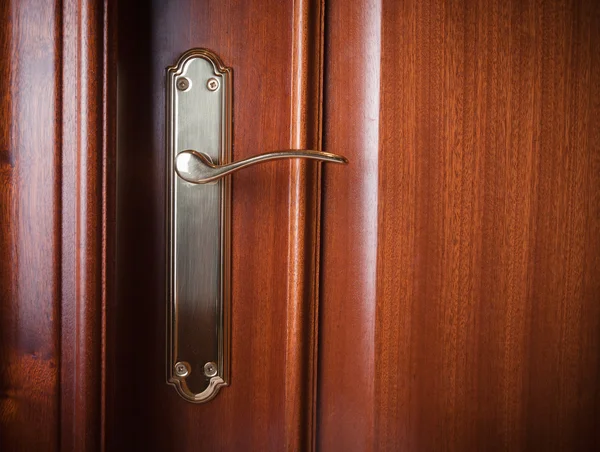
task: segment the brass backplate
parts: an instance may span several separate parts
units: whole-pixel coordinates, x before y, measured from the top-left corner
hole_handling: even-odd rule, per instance
[[[174,170],[175,157],[182,151],[193,150],[207,154],[215,163],[222,164],[231,162],[232,90],[232,73],[213,52],[203,49],[192,49],[181,56],[175,65],[167,69],[166,97],[167,101],[167,187],[167,306],[168,314],[167,337],[167,380],[185,400],[198,403],[210,401],[229,380],[230,233],[230,197],[231,185],[230,176],[211,184],[192,184],[181,179]]]

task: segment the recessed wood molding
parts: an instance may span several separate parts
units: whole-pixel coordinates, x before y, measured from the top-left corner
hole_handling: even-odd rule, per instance
[[[109,1],[19,2],[15,0],[1,3],[2,70],[6,73],[2,80],[2,160],[0,164],[2,207],[0,242],[2,284],[0,303],[0,353],[3,369],[0,373],[0,449],[5,450],[103,450],[104,364],[104,312],[112,287],[114,236],[114,99],[115,75],[113,53],[114,45],[110,18],[114,8]]]

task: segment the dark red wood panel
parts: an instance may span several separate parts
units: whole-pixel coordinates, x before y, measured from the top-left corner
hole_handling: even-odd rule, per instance
[[[233,175],[231,386],[222,389],[215,399],[204,405],[186,403],[165,381],[165,192],[165,68],[191,47],[204,47],[216,52],[227,66],[233,68],[234,98],[233,158],[239,159],[276,149],[318,147],[320,138],[321,44],[321,7],[319,1],[156,1],[145,9],[131,3],[119,5],[119,88],[117,299],[108,308],[107,423],[108,449],[178,450],[304,450],[313,442],[316,283],[316,244],[319,191],[316,166],[281,161],[248,169]]]
[[[344,147],[351,161],[350,171],[340,175],[334,167],[325,169],[320,334],[319,445],[322,450],[596,450],[599,446],[600,280],[600,10],[594,1],[462,1],[330,2],[327,11],[325,150],[333,153]]]
[[[5,1],[0,4],[0,49],[2,60],[0,67],[0,306],[0,450],[5,451],[99,450],[103,447],[102,432],[103,306],[112,283],[107,277],[112,271],[111,247],[114,237],[111,224],[114,148],[107,136],[113,135],[111,107],[107,101],[113,77],[106,72],[111,59],[107,39],[108,2],[89,0],[59,1]]]
[[[373,441],[373,400],[376,368],[374,342],[376,292],[377,222],[379,146],[379,110],[381,5],[376,2],[329,2],[326,11],[324,138],[324,151],[343,154],[351,161],[347,167],[324,167],[323,198],[319,348],[318,425],[318,450],[368,450]]]
[[[114,21],[116,9],[115,2],[100,0],[62,0],[62,14],[59,21],[62,28],[61,70],[62,112],[56,120],[60,125],[62,134],[61,205],[62,288],[61,315],[61,450],[105,450],[105,322],[106,303],[114,297],[115,198],[116,83]]]
[[[53,3],[40,4],[29,2],[7,1],[0,4],[0,49],[2,58],[0,85],[0,235],[0,450],[58,450],[59,378],[60,354],[59,342],[60,256],[60,125],[56,120],[59,111],[60,75],[58,71],[60,32],[56,18],[59,13]]]

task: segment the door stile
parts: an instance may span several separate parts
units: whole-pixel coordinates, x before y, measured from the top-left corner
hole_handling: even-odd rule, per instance
[[[60,450],[104,450],[106,355],[106,310],[113,287],[115,232],[115,109],[116,105],[115,88],[116,81],[114,25],[115,5],[109,0],[91,0],[79,1],[65,0],[62,4],[62,115],[60,122],[62,129],[62,163],[61,186],[62,196],[61,341]]]

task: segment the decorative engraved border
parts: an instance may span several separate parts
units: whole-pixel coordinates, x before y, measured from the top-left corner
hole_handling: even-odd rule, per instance
[[[179,59],[175,65],[167,68],[166,73],[166,135],[167,139],[166,162],[166,282],[167,297],[166,360],[167,383],[174,386],[178,394],[186,400],[195,403],[207,402],[215,397],[221,387],[229,385],[230,373],[230,319],[231,289],[230,284],[231,264],[230,260],[231,222],[231,177],[227,176],[221,182],[221,251],[221,307],[218,322],[218,374],[211,378],[208,386],[203,392],[196,394],[190,391],[184,378],[174,376],[176,338],[177,328],[174,303],[175,297],[174,224],[176,213],[174,201],[174,186],[176,174],[173,166],[175,155],[175,133],[174,120],[175,108],[176,78],[182,74],[189,61],[199,58],[209,61],[213,66],[214,74],[222,76],[224,91],[224,107],[222,113],[222,145],[220,164],[231,162],[232,136],[232,106],[233,70],[225,66],[218,55],[208,49],[196,48],[187,51]]]

